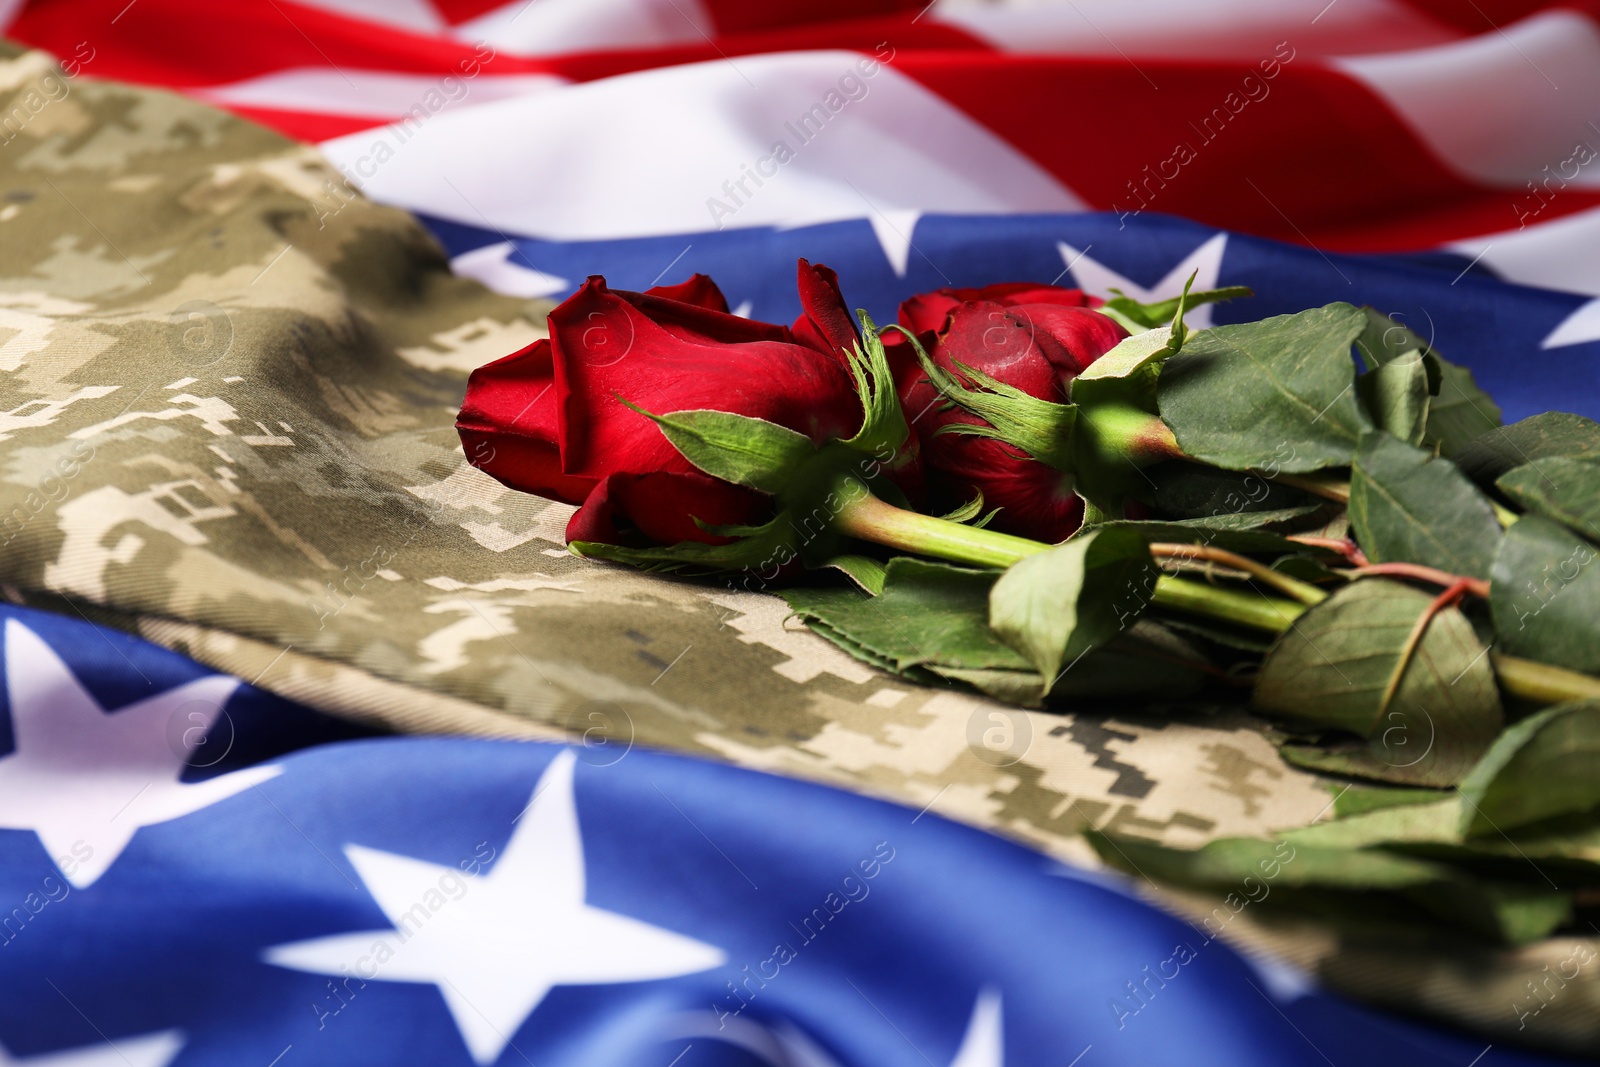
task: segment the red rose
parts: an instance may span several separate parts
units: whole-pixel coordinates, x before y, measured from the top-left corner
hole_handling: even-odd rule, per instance
[[[771,517],[771,501],[763,494],[710,477],[691,466],[650,419],[622,404],[623,399],[654,415],[708,408],[764,419],[803,433],[819,444],[852,435],[862,422],[862,409],[843,358],[799,341],[789,328],[735,317],[712,280],[699,275],[680,285],[639,292],[612,291],[596,276],[549,315],[550,338],[474,371],[456,424],[469,462],[516,489],[581,505],[567,527],[567,539],[637,545],[719,541],[695,523],[751,525]],[[828,306],[827,293],[838,294],[831,271],[801,262],[802,301],[812,321],[836,326],[844,306]]]
[[[957,361],[1044,400],[1065,404],[1071,379],[1128,335],[1117,323],[1092,309],[1102,303],[1079,290],[1014,283],[978,289],[946,289],[913,297],[901,305],[899,323],[922,340],[937,365],[955,372]],[[1002,508],[992,524],[995,529],[1048,542],[1059,542],[1072,534],[1081,523],[1084,506],[1073,490],[1072,478],[995,439],[956,433],[935,434],[939,428],[954,422],[981,424],[977,417],[947,404],[918,368],[901,361],[898,383],[906,416],[921,443],[929,490],[937,506],[952,508],[982,492],[986,508]]]

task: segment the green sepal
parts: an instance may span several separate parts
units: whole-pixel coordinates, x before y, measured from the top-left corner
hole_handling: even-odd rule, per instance
[[[1074,469],[1071,442],[1077,410],[1074,406],[1042,400],[958,361],[954,362],[961,376],[951,373],[935,364],[912,333],[897,326],[890,326],[902,333],[912,345],[919,362],[935,388],[960,407],[984,420],[987,425],[949,424],[938,432],[962,433],[995,438],[1020,449],[1031,457],[1056,469],[1069,472]],[[970,389],[962,377],[977,387]]]
[[[915,459],[905,448],[910,432],[899,402],[884,346],[870,317],[860,311],[865,337],[844,356],[863,410],[862,425],[852,437],[818,446],[802,433],[762,419],[714,410],[691,410],[655,415],[619,397],[620,402],[655,422],[672,445],[697,469],[720,480],[758,490],[775,498],[777,517],[761,526],[713,525],[694,518],[696,525],[712,535],[734,539],[718,546],[691,540],[668,546],[636,547],[576,541],[569,546],[576,554],[630,564],[647,570],[691,573],[756,572],[763,584],[775,577],[779,568],[798,558],[810,566],[825,566],[838,548],[838,537],[830,527],[838,512],[832,497],[843,478],[857,481],[888,503],[904,507],[904,495],[885,474]]]
[[[847,353],[849,369],[856,386],[864,414],[862,426],[855,435],[841,443],[856,451],[879,455],[899,452],[907,441],[910,431],[895,386],[894,378],[878,328],[866,311],[858,309],[862,327],[862,343],[852,351]]]
[[[625,563],[647,571],[692,574],[705,574],[734,571],[747,571],[759,574],[769,568],[774,572],[762,580],[770,580],[784,564],[797,557],[796,533],[788,515],[784,513],[765,525],[757,527],[724,528],[704,527],[715,533],[734,528],[740,531],[735,540],[718,545],[687,541],[668,546],[633,547],[586,541],[570,541],[567,548],[576,555]]]
[[[684,410],[667,414],[653,414],[620,397],[622,404],[654,421],[673,446],[697,469],[719,479],[774,495],[786,488],[795,471],[818,451],[815,444],[804,434],[762,419],[711,409]]]
[[[983,510],[985,500],[980,488],[972,499],[940,517],[946,520],[973,526],[977,528],[985,527],[1001,509],[996,507],[984,515]]]
[[[1191,275],[1183,296],[1151,303],[1143,303],[1128,297],[1119,289],[1110,289],[1116,295],[1096,310],[1117,322],[1131,333],[1155,329],[1171,322],[1179,315],[1180,303],[1190,309],[1206,304],[1218,303],[1255,295],[1251,287],[1233,286],[1191,293],[1188,288],[1196,275]]]

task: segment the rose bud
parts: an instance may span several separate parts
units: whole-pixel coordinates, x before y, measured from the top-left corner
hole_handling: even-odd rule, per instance
[[[839,354],[800,341],[789,328],[735,317],[712,280],[699,275],[684,284],[637,293],[609,290],[603,278],[593,277],[549,315],[550,337],[472,372],[457,426],[468,461],[510,487],[580,505],[567,528],[567,540],[637,546],[725,542],[704,526],[748,526],[772,518],[772,499],[761,492],[709,476],[691,465],[649,416],[708,409],[756,418],[799,432],[818,445],[853,434],[862,423],[862,409],[847,362]],[[831,273],[801,262],[802,300],[811,322],[850,328]]]
[[[901,305],[899,324],[922,340],[936,366],[960,375],[960,363],[1039,399],[1064,405],[1072,379],[1127,336],[1124,328],[1091,308],[1100,302],[1078,290],[1018,283],[975,289],[947,289],[916,296]],[[982,419],[946,401],[907,354],[910,345],[897,345],[897,380],[907,418],[923,449],[923,463],[932,504],[950,510],[982,494],[985,508],[1000,508],[991,524],[996,529],[1045,542],[1059,542],[1074,533],[1082,521],[1083,504],[1074,491],[1073,476],[1034,459],[1013,446],[987,436],[938,430],[953,423],[984,426]]]

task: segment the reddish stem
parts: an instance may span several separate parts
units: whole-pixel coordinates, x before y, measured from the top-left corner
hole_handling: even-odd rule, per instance
[[[1423,565],[1399,562],[1371,564],[1356,567],[1345,573],[1355,576],[1375,575],[1410,578],[1449,588],[1460,585],[1464,591],[1484,599],[1489,597],[1490,583],[1484,580],[1461,576]]]
[[[1378,711],[1380,716],[1385,712],[1397,692],[1409,663],[1419,646],[1433,618],[1443,611],[1459,602],[1471,589],[1474,579],[1459,578],[1440,593],[1420,615],[1402,647],[1399,658],[1381,699]]]
[[[1355,566],[1367,566],[1371,561],[1354,542],[1347,539],[1322,537],[1311,535],[1291,535],[1286,539],[1313,547],[1318,547],[1334,551]]]

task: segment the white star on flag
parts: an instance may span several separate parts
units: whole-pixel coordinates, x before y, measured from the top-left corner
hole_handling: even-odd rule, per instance
[[[1004,1067],[1003,1049],[1002,1006],[1000,994],[996,990],[986,989],[981,992],[975,1003],[964,1039],[950,1067]]]
[[[1058,250],[1078,287],[1093,295],[1107,299],[1116,295],[1112,290],[1117,289],[1130,298],[1143,303],[1154,303],[1179,296],[1191,274],[1197,274],[1191,290],[1198,292],[1216,288],[1227,241],[1227,233],[1218,233],[1199,246],[1155,284],[1147,288],[1136,283],[1090,257],[1087,248],[1081,251],[1063,242],[1058,242]],[[1212,304],[1191,309],[1185,316],[1186,323],[1193,329],[1206,329],[1212,326]]]
[[[1600,300],[1591,300],[1577,308],[1559,323],[1542,341],[1540,347],[1545,350],[1592,342],[1600,339]]]
[[[176,1056],[183,1046],[183,1039],[179,1031],[165,1031],[130,1038],[106,1039],[103,1043],[20,1059],[9,1056],[4,1048],[0,1048],[0,1067],[166,1067]]]
[[[199,810],[279,774],[279,767],[253,767],[191,784],[179,781],[192,751],[200,745],[240,681],[221,675],[207,676],[108,713],[79,682],[47,643],[14,618],[5,623],[5,672],[15,751],[0,758],[0,828],[34,831],[69,883],[80,889],[91,885],[112,865],[140,827],[165,822]]]
[[[271,947],[264,955],[269,963],[310,973],[437,985],[474,1060],[480,1064],[493,1063],[552,988],[562,985],[607,984],[672,978],[720,966],[727,958],[721,949],[628,916],[592,907],[585,902],[586,871],[573,789],[574,753],[565,749],[547,768],[503,853],[488,873],[469,877],[451,867],[352,844],[343,851],[394,928],[335,935]],[[439,890],[460,881],[466,889],[447,898]]]
[[[910,251],[913,245],[913,234],[918,221],[923,213],[915,209],[874,209],[868,219],[887,260],[898,277],[906,276]]]
[[[471,278],[503,294],[527,298],[549,297],[573,287],[567,279],[532,268],[513,242],[506,240],[461,253],[450,260],[452,272],[459,276]]]

